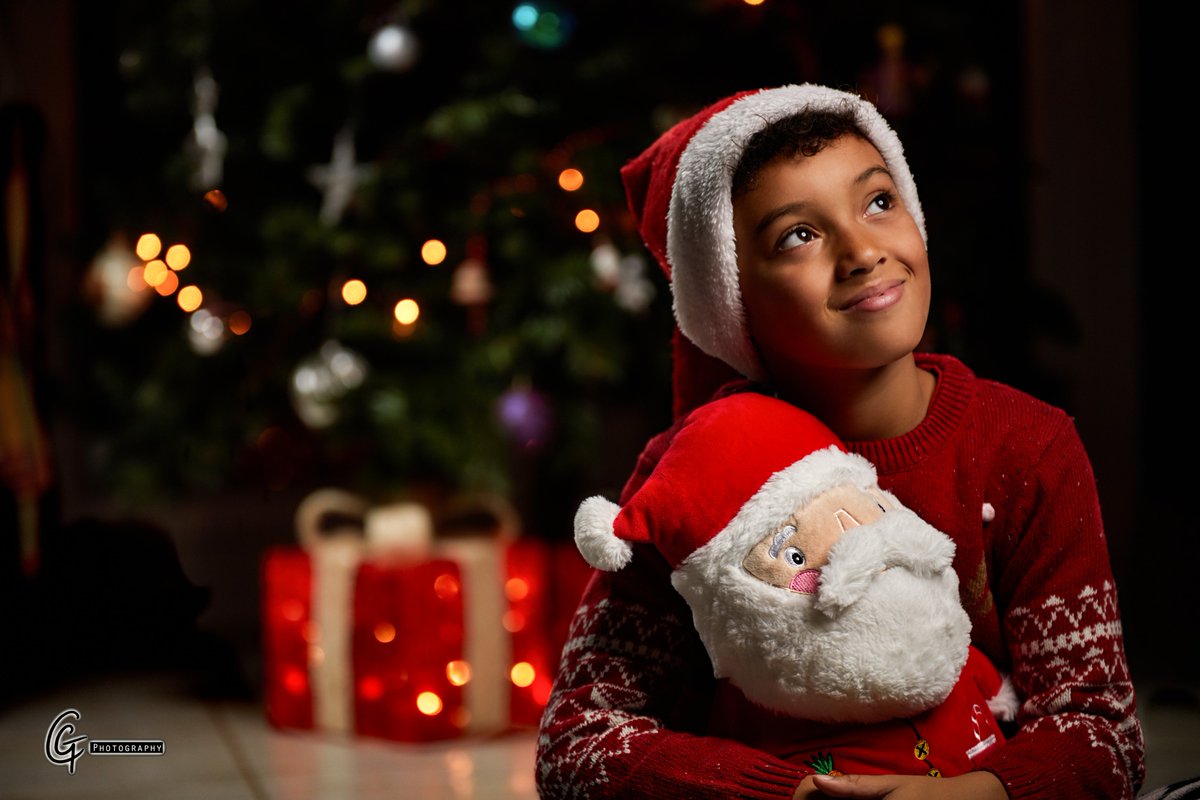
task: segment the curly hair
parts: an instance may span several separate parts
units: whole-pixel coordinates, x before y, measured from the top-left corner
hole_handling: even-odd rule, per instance
[[[753,188],[759,174],[766,165],[780,157],[792,158],[813,156],[842,136],[851,135],[867,140],[866,136],[857,123],[851,107],[835,110],[808,110],[776,120],[752,135],[745,146],[732,178],[732,196],[736,198]]]

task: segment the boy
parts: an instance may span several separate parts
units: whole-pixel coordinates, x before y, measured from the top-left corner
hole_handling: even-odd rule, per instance
[[[877,469],[880,485],[957,543],[956,568],[975,646],[1010,674],[1022,704],[1013,737],[981,759],[978,771],[947,779],[892,776],[816,777],[765,752],[708,734],[722,728],[724,682],[717,682],[682,601],[672,593],[664,560],[644,547],[621,573],[596,575],[581,601],[538,741],[538,788],[545,797],[645,797],[1132,798],[1143,775],[1143,746],[1123,649],[1115,594],[1090,464],[1067,415],[1006,386],[978,379],[953,357],[914,353],[927,321],[930,293],[923,215],[899,140],[872,106],[853,95],[805,84],[728,97],[676,126],[622,172],[645,241],[670,275],[678,325],[676,373],[677,413],[713,396],[719,361],[749,379],[720,386],[717,397],[754,387],[812,412]],[[650,442],[622,496],[623,503],[642,483],[674,435],[669,430]]]

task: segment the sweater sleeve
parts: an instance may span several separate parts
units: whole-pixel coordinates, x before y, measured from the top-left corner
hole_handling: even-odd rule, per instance
[[[1012,681],[1022,702],[1018,715],[1019,730],[1005,746],[990,753],[981,766],[999,775],[1014,800],[1026,798],[1084,799],[1133,798],[1144,777],[1144,749],[1124,647],[1117,599],[1091,466],[1073,424],[1064,416],[1044,451],[1023,462],[1027,468],[1007,476],[1005,512],[1012,515],[1003,529],[1015,532],[996,541],[992,583],[1012,668]]]
[[[637,547],[632,563],[618,573],[595,573],[574,615],[555,683],[540,726],[537,747],[536,782],[541,798],[711,798],[746,798],[750,800],[789,798],[807,771],[751,747],[720,738],[699,735],[710,703],[713,682],[711,665],[695,632],[687,606],[669,584],[669,565],[649,547]],[[624,494],[629,496],[646,476],[667,442],[665,437],[650,444]]]

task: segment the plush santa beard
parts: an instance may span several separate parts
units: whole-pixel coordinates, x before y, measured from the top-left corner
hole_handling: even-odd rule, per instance
[[[677,567],[671,581],[692,607],[695,626],[709,653],[717,678],[728,678],[750,701],[792,716],[826,722],[870,722],[907,717],[941,703],[951,691],[967,659],[971,624],[959,602],[957,577],[951,566],[954,545],[948,538],[897,502],[878,521],[847,531],[832,547],[816,596],[770,586],[742,568],[748,534],[736,530],[741,516]]]

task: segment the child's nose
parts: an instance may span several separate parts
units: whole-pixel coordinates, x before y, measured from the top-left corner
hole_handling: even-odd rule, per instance
[[[869,273],[885,260],[884,251],[872,232],[863,230],[853,230],[843,233],[841,251],[838,265],[840,278],[848,278],[858,274]]]

